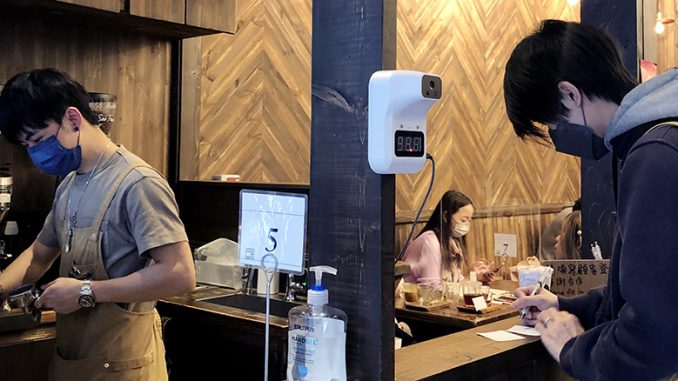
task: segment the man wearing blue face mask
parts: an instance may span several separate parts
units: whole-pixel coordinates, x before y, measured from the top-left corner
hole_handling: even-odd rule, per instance
[[[522,40],[514,50],[506,66],[504,85],[507,114],[517,135],[524,139],[545,140],[547,130],[557,150],[585,158],[599,158],[610,149],[619,163],[616,240],[611,258],[608,285],[582,296],[571,298],[558,297],[545,290],[531,297],[527,289],[516,289],[516,308],[534,307],[525,321],[540,330],[543,344],[567,373],[581,380],[654,380],[678,376],[678,363],[674,360],[678,349],[678,317],[675,313],[673,278],[678,271],[678,262],[675,258],[678,244],[678,129],[678,72],[675,68],[639,86],[623,65],[619,51],[611,38],[602,30],[578,23],[546,20],[535,33]]]
[[[52,135],[36,144],[33,143],[36,133],[30,132],[31,136],[24,139],[28,148],[28,152],[36,168],[48,174],[53,175],[64,176],[73,171],[79,168],[82,161],[82,153],[79,141],[79,133],[78,140],[75,147],[68,149],[63,146],[57,137],[63,125],[59,125],[56,135]]]
[[[57,314],[57,348],[49,369],[49,380],[95,379],[100,380],[167,380],[159,316],[154,306],[157,299],[192,291],[195,285],[194,267],[184,228],[179,218],[175,198],[165,179],[145,162],[121,146],[117,146],[97,127],[97,119],[89,106],[88,92],[65,73],[52,69],[44,69],[18,74],[9,80],[0,94],[0,133],[10,142],[25,146],[35,166],[46,173],[65,177],[57,189],[52,208],[37,239],[0,276],[0,299],[21,284],[34,283],[59,259],[59,278],[41,287],[43,292],[35,302],[36,308],[53,308]]]

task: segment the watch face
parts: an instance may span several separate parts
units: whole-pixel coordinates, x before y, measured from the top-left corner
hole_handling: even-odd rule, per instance
[[[78,301],[79,305],[85,308],[89,308],[94,307],[95,303],[95,299],[93,295],[80,295],[78,299]]]

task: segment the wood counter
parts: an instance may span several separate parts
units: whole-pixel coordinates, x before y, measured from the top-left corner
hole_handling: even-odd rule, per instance
[[[0,379],[4,380],[41,381],[46,380],[48,367],[56,345],[55,324],[55,315],[53,311],[43,311],[41,326],[28,329],[9,332],[0,334]]]
[[[197,316],[209,321],[217,321],[222,322],[227,321],[233,324],[247,324],[248,328],[253,323],[265,324],[265,314],[257,312],[249,311],[238,308],[213,304],[208,302],[209,299],[238,293],[231,289],[209,286],[207,288],[197,290],[192,293],[160,300],[157,307],[162,316],[183,317],[188,317],[193,318]],[[270,315],[269,326],[287,330],[288,325],[288,319]],[[271,295],[272,299],[282,300],[282,295]]]
[[[538,337],[527,337],[523,340],[496,342],[478,335],[476,333],[503,330],[522,323],[519,318],[515,317],[427,341],[400,349],[395,351],[395,379],[399,381],[412,380],[435,380],[439,379],[454,380],[571,380],[550,356],[541,343]]]
[[[170,374],[170,381],[212,379],[216,373],[221,378],[228,379],[236,376],[240,379],[263,379],[264,364],[265,314],[211,303],[205,299],[234,294],[233,290],[221,288],[207,288],[187,295],[161,300],[157,307],[164,321],[164,336]],[[287,365],[287,349],[288,319],[270,315],[269,380],[279,380],[284,378]],[[271,298],[280,300],[284,295],[277,294]]]

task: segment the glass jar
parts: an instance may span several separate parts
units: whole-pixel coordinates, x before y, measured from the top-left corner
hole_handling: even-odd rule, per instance
[[[0,210],[7,210],[11,207],[12,184],[12,177],[8,175],[0,173]]]
[[[113,94],[89,92],[90,100],[90,107],[97,117],[99,125],[103,132],[109,135],[115,115],[117,107],[117,97]]]

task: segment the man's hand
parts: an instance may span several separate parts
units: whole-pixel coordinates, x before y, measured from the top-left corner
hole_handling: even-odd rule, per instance
[[[571,339],[583,333],[584,329],[575,315],[563,311],[559,311],[554,308],[550,308],[540,313],[535,327],[541,334],[541,338],[542,342],[553,358],[559,362],[560,354],[565,344]]]
[[[534,291],[534,286],[529,286],[527,287],[519,288],[514,291],[514,295],[519,298],[511,304],[515,308],[521,309],[525,307],[529,307],[529,310],[524,320],[525,324],[531,326],[536,326],[538,316],[541,312],[551,308],[558,309],[558,297],[554,294],[542,288],[537,295],[529,295]]]
[[[77,301],[82,287],[83,281],[71,278],[61,277],[41,287],[43,292],[33,305],[37,308],[51,308],[60,314],[67,314],[75,311],[81,308]]]

